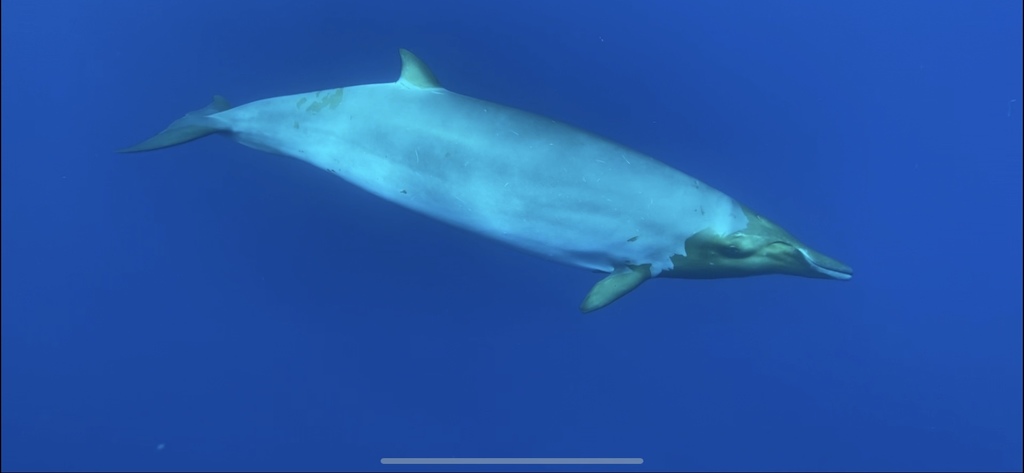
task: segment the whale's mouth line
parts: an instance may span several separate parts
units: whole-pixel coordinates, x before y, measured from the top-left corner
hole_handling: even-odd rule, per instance
[[[837,270],[829,268],[823,266],[818,264],[812,260],[810,260],[812,267],[816,270],[820,272],[836,279],[843,280],[848,280],[852,278],[852,271],[848,270]]]
[[[853,276],[852,269],[838,262],[834,265],[826,266],[818,263],[812,255],[807,251],[801,248],[798,248],[805,259],[812,268],[818,272],[838,280],[850,280]]]

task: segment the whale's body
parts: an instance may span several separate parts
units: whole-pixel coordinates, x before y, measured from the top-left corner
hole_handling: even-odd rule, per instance
[[[380,197],[454,225],[559,262],[588,269],[611,272],[624,264],[650,263],[654,274],[672,267],[671,256],[685,253],[684,241],[707,227],[726,235],[746,227],[747,217],[730,197],[658,161],[604,139],[544,117],[437,88],[422,88],[398,82],[366,85],[261,100],[213,115],[231,129],[241,144],[301,159],[335,174]]]
[[[657,160],[600,137],[552,119],[442,89],[428,69],[410,53],[403,51],[403,75],[397,82],[362,85],[266,99],[231,108],[219,98],[207,108],[185,116],[156,137],[125,151],[145,151],[177,144],[219,131],[252,148],[300,159],[336,175],[380,197],[436,219],[557,262],[610,274],[603,290],[591,295],[584,311],[607,305],[649,277],[676,274],[681,277],[705,277],[686,257],[697,242],[744,233],[759,216],[720,191]],[[832,271],[831,278],[850,273],[846,267],[829,259],[817,272]],[[808,256],[803,259],[820,263],[825,259]]]

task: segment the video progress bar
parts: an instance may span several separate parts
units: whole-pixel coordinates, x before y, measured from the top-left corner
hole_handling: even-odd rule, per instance
[[[643,458],[381,458],[381,464],[398,465],[599,465],[638,465],[643,463]]]

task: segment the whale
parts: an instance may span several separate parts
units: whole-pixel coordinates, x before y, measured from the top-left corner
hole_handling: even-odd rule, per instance
[[[401,72],[397,81],[357,85],[269,98],[233,107],[220,95],[205,107],[188,113],[154,136],[119,152],[134,153],[168,148],[218,133],[257,150],[299,159],[383,199],[439,221],[551,261],[602,274],[578,307],[584,314],[606,307],[652,278],[710,279],[776,274],[835,280],[851,280],[852,268],[805,245],[785,229],[717,189],[661,161],[593,133],[547,117],[453,92],[443,87],[429,67],[412,52],[400,48]]]

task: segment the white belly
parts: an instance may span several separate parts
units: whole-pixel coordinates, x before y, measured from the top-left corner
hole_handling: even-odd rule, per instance
[[[305,160],[383,198],[448,223],[562,263],[608,272],[632,264],[651,263],[653,274],[672,267],[670,256],[685,255],[684,242],[693,234],[709,228],[722,235],[745,229],[747,220],[739,206],[726,195],[662,163],[604,139],[547,118],[442,90],[424,90],[389,82],[261,100],[215,115],[229,126],[238,141],[252,147]]]

